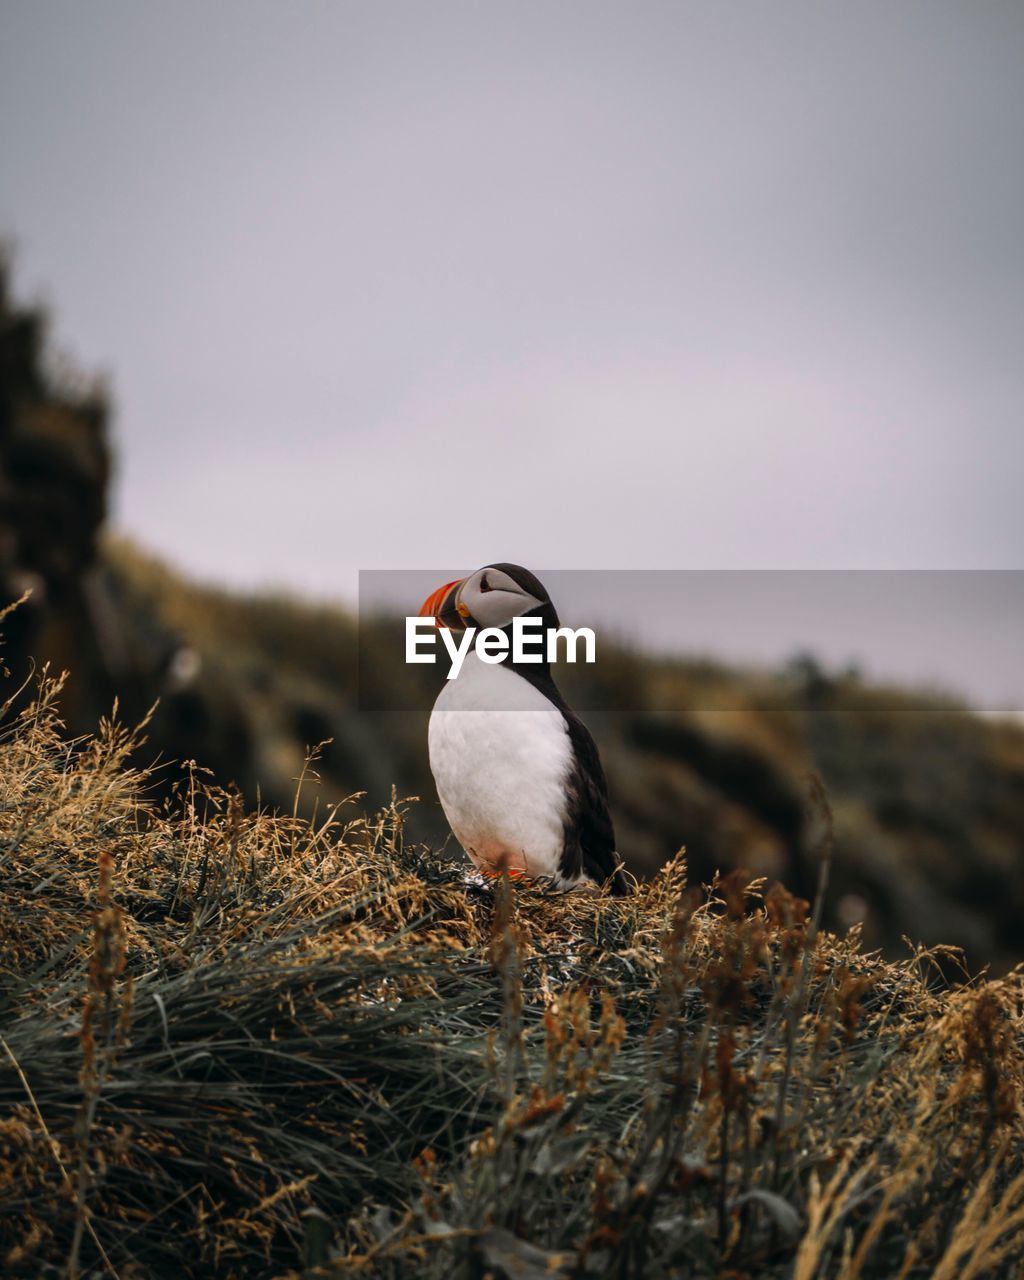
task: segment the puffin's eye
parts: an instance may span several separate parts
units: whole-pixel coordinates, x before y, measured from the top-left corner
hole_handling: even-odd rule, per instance
[[[481,580],[480,585],[480,591],[483,593],[493,590],[489,583],[486,575],[484,575]]]

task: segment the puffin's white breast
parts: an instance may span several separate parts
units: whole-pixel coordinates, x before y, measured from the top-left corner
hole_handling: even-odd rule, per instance
[[[573,760],[568,729],[560,710],[527,681],[507,667],[483,663],[474,652],[468,655],[457,679],[448,682],[435,703],[428,730],[430,761],[442,806],[454,833],[470,858],[480,867],[515,866],[534,876],[548,876],[565,885],[558,868],[565,837],[566,783]]]

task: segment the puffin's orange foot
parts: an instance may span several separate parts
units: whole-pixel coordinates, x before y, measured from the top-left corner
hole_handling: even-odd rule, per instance
[[[479,868],[479,874],[486,879],[491,880],[498,880],[505,874],[512,880],[524,880],[529,879],[528,875],[523,869],[515,867],[508,867],[499,869],[487,869]]]

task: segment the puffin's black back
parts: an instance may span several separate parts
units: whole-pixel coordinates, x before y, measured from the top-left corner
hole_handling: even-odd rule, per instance
[[[588,729],[566,703],[552,682],[555,694],[553,700],[559,707],[568,727],[573,757],[572,770],[566,783],[568,802],[565,823],[565,839],[560,868],[563,875],[570,878],[583,873],[600,885],[607,884],[613,895],[626,896],[630,890],[617,852],[613,824],[609,810],[607,784],[597,747]]]
[[[565,822],[565,840],[560,866],[561,873],[569,879],[584,874],[599,884],[606,885],[615,896],[625,896],[631,891],[617,852],[613,825],[609,810],[607,784],[597,747],[588,729],[565,701],[552,676],[548,662],[523,664],[512,661],[511,647],[503,662],[541,692],[559,709],[567,725],[573,756],[572,769],[566,783],[568,801]],[[542,603],[525,616],[541,618],[546,628],[560,627],[558,614],[546,590],[536,575],[521,566],[501,561],[490,566],[506,573]]]

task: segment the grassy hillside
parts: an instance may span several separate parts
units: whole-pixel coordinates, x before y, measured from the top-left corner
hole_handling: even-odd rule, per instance
[[[1021,974],[953,989],[928,985],[936,957],[919,949],[897,964],[864,952],[857,932],[822,933],[804,901],[739,871],[703,891],[687,891],[684,860],[674,859],[627,901],[467,881],[462,865],[409,841],[404,807],[393,803],[371,821],[324,806],[308,818],[247,810],[236,796],[186,772],[179,795],[159,803],[147,779],[130,770],[133,735],[112,724],[70,752],[55,721],[56,689],[47,685],[38,703],[0,733],[0,937],[0,1253],[6,1275],[484,1277],[778,1276],[949,1280],[1017,1276],[1024,1239],[1024,1057]],[[835,867],[828,805],[816,795],[811,830],[820,881]]]
[[[1001,972],[1023,957],[1019,921],[1024,915],[1024,727],[987,721],[946,699],[868,686],[851,674],[833,677],[806,661],[777,673],[744,671],[692,660],[659,658],[623,651],[603,642],[598,667],[560,672],[570,701],[585,707],[597,692],[603,713],[585,714],[604,755],[621,852],[637,875],[652,875],[685,844],[692,873],[701,882],[741,864],[810,898],[815,884],[814,833],[808,815],[809,775],[823,777],[836,813],[836,856],[825,921],[838,928],[863,919],[865,941],[903,955],[903,938],[962,946],[972,968],[988,963]],[[435,669],[358,663],[355,621],[342,611],[276,596],[246,596],[192,584],[124,542],[107,545],[103,566],[109,610],[129,668],[141,673],[133,709],[139,716],[157,695],[162,701],[150,731],[151,749],[170,759],[198,759],[222,780],[235,779],[248,798],[288,807],[307,747],[323,742],[318,769],[332,801],[360,790],[370,810],[387,802],[394,784],[400,795],[421,797],[408,816],[414,838],[440,845],[448,835],[426,765],[426,720],[440,679]],[[368,711],[380,680],[402,681],[401,712]],[[386,621],[364,622],[361,635],[370,653],[393,640]]]

